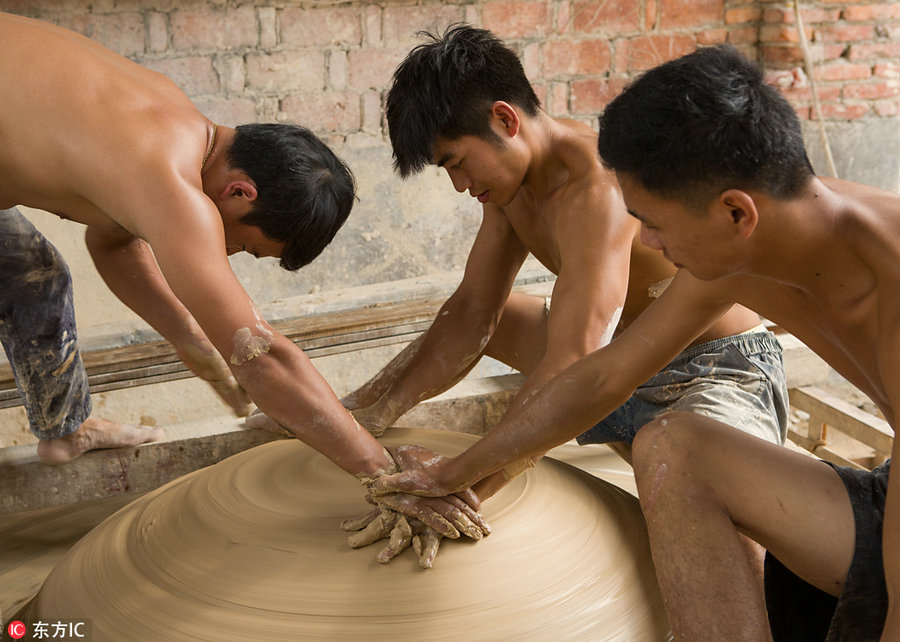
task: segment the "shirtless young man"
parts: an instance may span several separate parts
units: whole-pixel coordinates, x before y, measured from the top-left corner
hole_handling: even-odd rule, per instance
[[[129,445],[158,438],[160,433],[91,418],[87,385],[75,342],[69,274],[60,256],[14,208],[17,203],[42,209],[86,225],[86,241],[97,268],[115,294],[175,346],[179,355],[194,372],[210,382],[239,415],[248,412],[248,400],[346,471],[364,480],[397,467],[383,447],[358,425],[298,346],[274,330],[262,317],[232,271],[226,256],[239,251],[280,258],[283,268],[296,269],[312,260],[329,243],[350,212],[355,192],[351,171],[307,129],[285,125],[246,125],[233,129],[212,124],[169,79],[130,61],[73,32],[21,17],[0,13],[0,79],[5,89],[0,112],[0,209],[0,303],[3,307],[0,328],[45,462],[61,463],[91,448]],[[422,505],[420,499],[396,497],[388,504],[429,520],[433,506],[456,518],[461,510],[444,503]],[[456,529],[436,518],[431,521],[452,536]],[[36,321],[46,326],[35,332]]]
[[[728,46],[704,49],[649,71],[609,105],[600,120],[599,155],[617,174],[628,209],[642,224],[643,240],[683,268],[657,302],[611,344],[574,364],[503,420],[503,424],[459,457],[378,481],[372,489],[441,494],[464,487],[522,457],[540,453],[568,439],[617,406],[642,379],[688,343],[696,332],[737,301],[761,313],[801,339],[873,400],[893,426],[900,403],[900,195],[841,180],[815,178],[805,153],[799,123],[791,106],[764,82],[761,71]],[[887,505],[889,462],[871,472],[840,468],[684,413],[673,413],[638,432],[633,448],[638,488],[659,581],[677,639],[790,639],[897,640],[900,632],[896,602],[900,593],[900,490]],[[765,597],[759,592],[740,542],[740,533],[751,536],[768,550]]]
[[[462,282],[442,307],[426,335],[406,348],[369,383],[342,400],[366,428],[379,435],[409,408],[453,385],[484,355],[494,357],[529,376],[510,406],[515,411],[537,390],[573,362],[609,342],[614,333],[630,325],[664,288],[676,271],[660,252],[640,244],[640,223],[628,215],[614,176],[602,167],[596,153],[597,135],[587,124],[549,117],[542,109],[515,53],[489,32],[461,24],[413,49],[396,71],[387,100],[387,117],[397,170],[404,177],[433,163],[446,170],[457,192],[468,191],[483,207],[483,222],[471,249]],[[695,332],[692,348],[645,384],[637,395],[607,419],[580,437],[581,443],[631,442],[636,431],[665,408],[701,413],[780,445],[785,437],[786,398],[779,345],[769,333],[759,328],[759,316],[737,305]],[[510,292],[515,278],[530,252],[557,276],[549,312],[544,298]],[[724,375],[719,379],[709,372],[712,363]]]

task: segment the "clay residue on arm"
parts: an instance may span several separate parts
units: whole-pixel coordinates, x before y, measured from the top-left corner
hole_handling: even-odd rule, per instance
[[[257,324],[260,334],[255,336],[249,327],[238,328],[233,337],[233,352],[229,362],[234,365],[241,365],[248,362],[254,358],[268,352],[271,346],[273,337],[272,333],[259,324]]]

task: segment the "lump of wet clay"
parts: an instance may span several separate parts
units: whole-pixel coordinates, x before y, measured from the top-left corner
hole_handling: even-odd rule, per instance
[[[183,477],[132,502],[92,530],[59,563],[21,616],[32,621],[65,616],[90,621],[94,640],[387,640],[410,639],[433,640],[563,639],[568,640],[665,640],[668,630],[637,500],[616,487],[570,466],[547,458],[509,484],[482,507],[494,533],[478,542],[444,540],[432,570],[422,570],[411,550],[384,566],[374,561],[379,545],[353,550],[339,522],[369,509],[356,480],[310,448],[293,439],[265,444]],[[394,429],[379,440],[388,445],[418,443],[447,455],[457,455],[478,437],[445,431]]]

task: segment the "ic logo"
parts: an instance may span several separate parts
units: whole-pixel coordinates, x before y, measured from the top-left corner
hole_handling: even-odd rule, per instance
[[[24,637],[27,631],[25,624],[22,622],[17,620],[15,621],[11,621],[8,626],[7,631],[10,637],[16,640],[20,639]]]

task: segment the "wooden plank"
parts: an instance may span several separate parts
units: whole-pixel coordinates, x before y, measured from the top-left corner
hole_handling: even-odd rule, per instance
[[[272,326],[300,347],[312,358],[411,341],[427,329],[446,297],[430,297],[396,301],[379,301],[365,305],[335,309],[274,321]],[[177,357],[171,344],[161,339],[111,348],[81,351],[92,392],[101,392],[187,378],[194,376]],[[21,400],[8,363],[0,366],[0,409],[21,405]],[[553,284],[544,276],[527,273],[517,280],[516,291],[538,294],[547,293]]]
[[[820,440],[812,439],[793,430],[789,430],[787,436],[790,441],[808,451],[817,457],[837,465],[861,469],[865,469],[865,467],[858,463],[845,457],[831,449]]]
[[[808,413],[810,417],[810,424],[823,423],[872,448],[878,453],[887,455],[891,454],[893,443],[893,432],[887,422],[846,402],[839,398],[813,386],[807,386],[789,390],[791,405]]]

